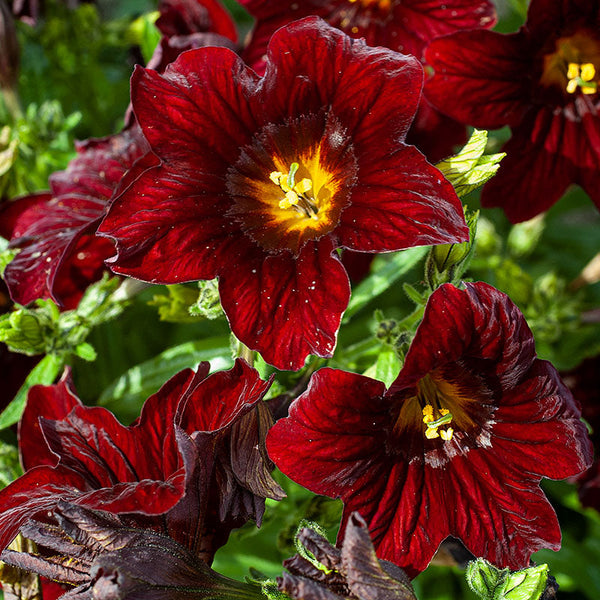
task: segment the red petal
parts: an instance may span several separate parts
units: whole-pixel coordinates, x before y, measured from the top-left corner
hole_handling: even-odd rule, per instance
[[[59,383],[52,386],[37,385],[31,388],[28,395],[26,406],[19,424],[19,447],[22,466],[25,471],[41,465],[54,466],[58,463],[58,456],[49,449],[40,427],[39,418],[60,420],[66,417],[75,406],[81,404],[74,392],[71,376],[70,369],[66,369]]]
[[[355,145],[357,155],[364,151],[384,153],[393,149],[399,140],[403,140],[414,117],[419,99],[423,76],[421,64],[414,57],[406,56],[381,48],[368,47],[362,40],[354,41],[316,17],[310,17],[294,23],[274,34],[270,41],[265,75],[260,98],[267,111],[267,119],[276,122],[286,118],[295,118],[298,114],[317,113],[326,106],[346,128]],[[379,140],[376,146],[371,142],[375,139]],[[308,45],[312,52],[306,51]]]
[[[503,149],[508,155],[502,160],[498,173],[484,187],[481,200],[483,207],[502,207],[511,223],[517,223],[527,220],[547,210],[562,197],[567,187],[576,180],[576,169],[572,163],[560,154],[547,151],[543,146],[544,137],[538,145],[531,141],[525,129],[519,129]]]
[[[305,245],[297,258],[286,252],[268,256],[264,259],[249,260],[230,267],[220,275],[219,286],[222,304],[234,334],[251,349],[258,350],[267,362],[281,369],[297,370],[303,366],[306,356],[310,353],[325,357],[332,355],[342,314],[348,303],[350,292],[348,277],[338,258],[332,255],[333,247],[330,238],[324,238],[320,243]]]
[[[377,465],[385,465],[385,447],[381,435],[389,423],[389,406],[382,398],[385,388],[383,383],[363,376],[323,367],[311,377],[308,389],[291,406],[288,418],[281,419],[271,428],[267,437],[267,447],[270,457],[281,471],[313,492],[347,500],[357,492],[356,481],[363,476],[374,482],[378,469]]]
[[[173,283],[214,278],[222,268],[252,251],[252,244],[239,232],[238,225],[225,218],[225,213],[231,202],[224,189],[218,189],[213,175],[186,168],[184,164],[176,165],[172,164],[168,167],[162,165],[145,171],[111,206],[97,232],[114,238],[117,243],[117,257],[110,260],[112,270],[155,283]]]
[[[384,159],[372,162],[368,156],[358,157],[360,167],[357,183],[353,190],[350,204],[341,215],[341,223],[336,231],[341,245],[352,250],[375,252],[398,250],[414,246],[468,241],[469,233],[464,218],[462,206],[449,182],[413,147],[397,144],[396,151]]]
[[[484,30],[474,30],[452,34],[433,41],[428,47],[425,54],[426,60],[434,69],[435,75],[426,83],[425,96],[436,108],[460,122],[487,129],[495,129],[507,125],[515,126],[519,123],[530,103],[530,74],[533,69],[532,51],[522,33],[506,35]]]

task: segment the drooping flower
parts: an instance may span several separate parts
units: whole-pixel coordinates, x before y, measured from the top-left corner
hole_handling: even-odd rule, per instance
[[[333,547],[326,539],[310,528],[302,528],[296,537],[309,556],[315,557],[313,562],[298,554],[284,562],[284,567],[289,571],[277,580],[279,589],[295,600],[396,600],[415,600],[416,597],[406,573],[392,563],[378,559],[369,535],[366,523],[358,513],[354,513],[349,516],[344,540],[340,548]]]
[[[13,300],[24,305],[40,298],[51,298],[66,309],[75,308],[88,285],[100,279],[106,269],[104,262],[114,251],[114,245],[109,240],[95,236],[95,231],[105,211],[107,203],[117,188],[126,172],[149,149],[138,127],[134,126],[117,135],[97,140],[90,140],[77,146],[78,154],[65,171],[55,173],[49,178],[51,191],[20,198],[3,205],[0,211],[0,234],[11,241],[11,247],[21,250],[5,269],[4,276]]]
[[[299,369],[309,353],[330,357],[335,346],[338,327],[349,298],[349,281],[334,249],[341,247],[371,253],[467,239],[462,208],[452,188],[415,148],[403,142],[418,102],[423,70],[416,59],[354,41],[314,17],[284,27],[272,38],[264,77],[260,78],[226,48],[203,48],[185,53],[161,75],[139,68],[133,76],[132,95],[135,113],[160,165],[145,171],[112,205],[98,231],[116,240],[118,255],[110,261],[112,270],[158,284],[218,278],[221,301],[234,333],[245,345],[262,353],[266,361],[280,368]]]
[[[52,512],[60,499],[126,516],[125,523],[139,524],[169,534],[206,562],[210,562],[215,550],[225,542],[232,528],[240,526],[252,517],[260,525],[266,497],[280,499],[283,493],[270,476],[270,465],[264,449],[264,438],[270,424],[268,409],[260,400],[270,385],[243,361],[238,359],[233,369],[208,376],[208,363],[202,364],[197,373],[187,370],[178,373],[144,404],[140,418],[130,427],[121,426],[109,411],[99,407],[87,408],[75,397],[68,376],[55,386],[36,386],[31,390],[19,430],[19,445],[25,474],[0,492],[0,547],[5,548],[25,521]]]
[[[314,374],[308,390],[293,403],[288,417],[277,422],[267,438],[268,453],[283,472],[312,491],[344,500],[343,530],[352,511],[359,511],[367,522],[379,557],[396,563],[413,576],[425,568],[441,542],[449,535],[461,540],[474,555],[484,557],[499,566],[516,569],[528,566],[530,554],[542,547],[559,548],[560,530],[556,515],[538,485],[542,477],[561,479],[582,471],[592,459],[592,449],[576,403],[550,363],[536,358],[533,337],[521,313],[508,297],[486,284],[473,282],[461,290],[447,283],[433,293],[399,376],[387,392],[382,382],[340,370],[323,369]]]
[[[264,71],[267,45],[274,32],[279,28],[295,20],[311,15],[317,15],[353,38],[364,38],[369,46],[382,46],[401,53],[414,55],[421,60],[425,46],[434,38],[464,29],[492,27],[496,20],[494,5],[487,0],[452,0],[442,3],[429,0],[305,0],[301,2],[294,0],[240,0],[240,3],[257,19],[249,40],[242,54],[247,63],[260,73]],[[416,145],[432,161],[438,161],[452,153],[455,147],[466,141],[466,128],[433,108],[425,98],[421,98],[417,115],[407,136],[408,143]]]
[[[516,33],[507,35],[486,31],[459,32],[432,42],[426,52],[426,59],[436,72],[426,86],[425,95],[440,110],[461,122],[489,130],[509,125],[513,135],[503,149],[508,155],[502,162],[497,176],[487,183],[482,193],[482,205],[489,207],[501,206],[513,223],[527,220],[546,210],[560,198],[570,184],[580,184],[600,208],[600,137],[600,94],[597,89],[600,78],[600,3],[596,0],[532,0],[525,25]]]
[[[148,529],[127,527],[114,515],[108,512],[95,510],[60,501],[55,512],[56,525],[31,520],[22,527],[22,534],[43,549],[38,554],[5,550],[2,554],[2,560],[9,564],[74,587],[61,596],[62,600],[121,600],[139,598],[147,600],[182,600],[221,599],[259,600],[263,597],[259,586],[229,579],[211,570],[208,565],[172,538]]]

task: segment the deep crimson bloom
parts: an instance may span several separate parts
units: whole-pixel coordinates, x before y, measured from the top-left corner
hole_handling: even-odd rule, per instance
[[[149,150],[138,127],[132,127],[118,135],[82,143],[77,146],[78,154],[65,171],[54,173],[49,180],[51,191],[17,199],[2,206],[0,210],[0,234],[11,240],[11,246],[21,250],[6,268],[4,277],[14,302],[25,305],[39,298],[51,298],[58,304],[68,309],[76,307],[87,286],[100,278],[105,270],[104,260],[114,253],[114,246],[109,240],[95,236],[95,231],[106,209],[106,205],[127,171],[137,159]]]
[[[36,386],[31,390],[19,430],[19,445],[25,474],[0,492],[0,547],[5,548],[24,522],[32,518],[44,518],[45,511],[52,511],[60,499],[121,515],[132,524],[164,531],[209,563],[215,550],[226,541],[230,531],[253,517],[260,525],[266,496],[281,499],[281,490],[270,477],[270,465],[264,450],[264,437],[270,424],[268,409],[260,400],[270,385],[243,361],[238,359],[233,369],[208,376],[208,363],[203,363],[196,374],[188,369],[177,374],[146,402],[138,419],[131,427],[123,427],[107,409],[84,407],[74,394],[68,376],[55,386]]]
[[[237,33],[235,25],[228,13],[217,0],[162,0],[159,5],[160,15],[156,22],[157,27],[163,35],[147,67],[163,72],[167,65],[175,60],[181,52],[191,49],[212,45],[228,47],[233,50],[237,50]]]
[[[134,75],[131,89],[135,113],[160,165],[146,171],[113,203],[99,231],[116,239],[118,254],[111,262],[113,271],[157,283],[173,283],[219,277],[220,298],[234,334],[249,347],[260,351],[268,362],[280,368],[299,369],[309,353],[331,357],[341,317],[347,305],[350,291],[347,276],[334,249],[342,247],[365,252],[380,252],[468,238],[462,208],[450,184],[416,149],[403,142],[417,105],[423,74],[418,60],[353,40],[314,17],[281,29],[271,40],[266,74],[260,79],[235,53],[223,48],[205,48],[185,53],[162,75],[139,68]]]
[[[600,77],[600,0],[532,0],[525,25],[516,33],[507,35],[486,31],[459,32],[433,42],[426,52],[426,60],[435,70],[435,75],[426,87],[426,96],[436,107],[457,120],[480,128],[493,129],[509,125],[513,135],[503,149],[507,154],[497,175],[485,185],[481,203],[488,207],[502,206],[511,222],[524,221],[546,210],[561,197],[570,184],[577,183],[585,189],[596,205],[600,207],[600,95],[597,88]]]
[[[516,569],[528,566],[530,554],[542,547],[559,548],[560,530],[556,515],[538,485],[542,477],[560,479],[582,471],[591,461],[592,449],[576,403],[550,363],[536,358],[533,337],[521,313],[507,296],[484,283],[472,283],[461,290],[447,283],[433,293],[399,376],[387,392],[383,383],[366,377],[337,370],[323,369],[314,375],[308,389],[291,407],[289,417],[276,422],[267,439],[268,453],[282,471],[312,491],[344,500],[345,505],[342,531],[351,512],[358,510],[367,521],[379,557],[396,563],[413,576],[425,568],[441,542],[449,535],[461,539],[471,552],[501,566]]]
[[[422,59],[424,48],[434,38],[460,30],[493,26],[496,20],[495,9],[490,0],[451,0],[442,3],[437,0],[304,0],[300,3],[296,0],[240,0],[240,2],[256,20],[250,39],[243,53],[245,61],[260,73],[264,71],[265,52],[270,38],[277,29],[295,20],[311,15],[319,16],[351,37],[358,38],[364,37],[370,46],[381,46]],[[422,97],[416,118],[407,137],[408,142],[417,146],[432,161],[437,161],[451,154],[455,147],[465,142],[467,128],[435,110]]]

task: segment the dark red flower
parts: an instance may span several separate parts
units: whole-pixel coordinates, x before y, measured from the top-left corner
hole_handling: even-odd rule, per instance
[[[237,51],[237,33],[235,25],[228,13],[217,0],[162,0],[159,6],[160,17],[156,20],[156,25],[163,35],[147,67],[161,72],[183,52],[192,49],[208,46],[223,46]]]
[[[2,560],[9,565],[37,573],[68,585],[76,586],[62,596],[63,600],[109,600],[143,598],[147,600],[212,600],[221,599],[259,600],[264,597],[258,585],[231,580],[211,570],[207,564],[171,538],[147,529],[127,527],[115,515],[60,501],[54,514],[57,524],[31,521],[22,527],[22,534],[36,543],[40,551],[19,552],[9,549],[2,552]]]
[[[160,15],[156,22],[156,26],[163,35],[168,37],[210,32],[224,36],[235,42],[238,38],[235,24],[225,9],[218,0],[161,0],[159,7]]]
[[[350,291],[347,276],[334,249],[342,247],[365,252],[378,252],[465,239],[468,235],[459,201],[449,183],[415,148],[403,144],[419,98],[423,70],[416,59],[354,41],[314,17],[281,29],[271,40],[266,75],[261,79],[235,55],[225,48],[205,48],[185,53],[161,76],[150,70],[136,69],[132,85],[133,108],[160,165],[146,171],[113,203],[99,231],[117,240],[118,255],[111,261],[112,270],[151,282],[174,283],[219,277],[220,298],[234,334],[250,348],[260,351],[268,362],[280,368],[299,369],[309,353],[331,357],[341,317],[347,305]]]
[[[11,241],[11,247],[21,250],[6,268],[4,277],[14,301],[24,305],[40,298],[50,298],[66,309],[75,308],[87,286],[100,278],[105,270],[104,260],[114,253],[114,246],[109,240],[95,236],[95,231],[106,209],[107,204],[126,172],[138,158],[147,152],[148,147],[138,127],[133,127],[120,134],[99,140],[91,140],[77,145],[78,154],[65,171],[54,173],[50,178],[51,191],[17,199],[2,206],[0,210],[0,234]]]
[[[270,464],[264,450],[264,438],[270,424],[268,409],[260,401],[269,386],[244,362],[239,359],[233,369],[208,376],[208,363],[204,363],[196,373],[188,369],[177,374],[144,404],[140,418],[130,427],[120,425],[111,413],[100,407],[86,408],[75,396],[67,376],[56,386],[36,386],[31,390],[19,430],[20,448],[25,474],[0,492],[0,547],[5,548],[26,520],[44,517],[61,499],[125,516],[126,522],[166,532],[209,563],[215,550],[226,541],[230,531],[252,518],[260,525],[265,497],[282,498],[281,490],[270,477]]]
[[[561,479],[579,472],[589,464],[593,453],[578,408],[551,364],[536,358],[533,337],[519,310],[506,296],[485,283],[473,283],[461,290],[447,283],[433,293],[399,376],[387,392],[383,383],[355,374],[325,368],[314,375],[307,391],[291,407],[289,417],[276,422],[266,441],[270,456],[284,473],[316,493],[342,498],[345,504],[343,527],[352,511],[358,510],[367,520],[378,556],[402,566],[412,576],[423,570],[447,535],[459,538],[474,555],[484,557],[497,565],[516,569],[528,566],[530,554],[542,547],[559,548],[560,531],[555,513],[538,485],[542,477]]]
[[[317,15],[353,38],[364,38],[370,46],[381,46],[422,59],[425,46],[434,38],[459,30],[494,26],[496,19],[494,5],[487,0],[452,0],[442,3],[437,0],[302,0],[283,0],[276,2],[269,0],[240,0],[242,5],[257,19],[249,41],[243,53],[245,61],[260,73],[264,72],[266,47],[271,37],[277,29],[295,20],[311,15]],[[432,161],[437,161],[451,154],[456,146],[466,142],[466,127],[435,111],[422,97],[417,115],[408,135],[408,143],[416,145]]]
[[[513,135],[504,148],[507,154],[496,177],[485,185],[481,203],[487,207],[501,206],[512,222],[524,221],[546,210],[561,197],[570,184],[577,183],[585,189],[596,205],[600,207],[600,123],[598,83],[600,79],[600,0],[532,0],[525,25],[516,33],[507,35],[486,31],[459,32],[431,43],[426,53],[426,61],[434,67],[435,75],[426,87],[427,98],[438,108],[455,119],[480,128],[493,129],[509,125]]]

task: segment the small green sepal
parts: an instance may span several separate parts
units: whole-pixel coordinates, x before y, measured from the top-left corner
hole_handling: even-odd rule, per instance
[[[512,572],[507,568],[499,569],[481,557],[467,565],[466,579],[471,590],[484,600],[539,600],[546,589],[549,573],[548,565],[544,564]]]

